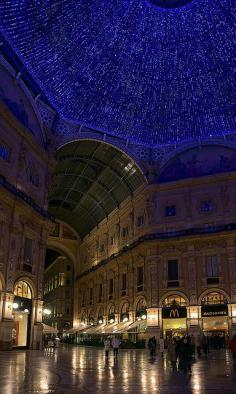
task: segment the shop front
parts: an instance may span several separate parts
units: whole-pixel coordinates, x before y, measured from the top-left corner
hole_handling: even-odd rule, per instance
[[[202,322],[202,329],[204,333],[208,336],[218,335],[225,336],[228,332],[229,328],[228,309],[227,299],[221,293],[213,292],[215,293],[210,293],[205,296],[202,300],[201,310]]]
[[[164,339],[169,339],[173,337],[178,336],[182,337],[182,336],[186,335],[187,331],[187,313],[186,302],[184,298],[178,295],[168,296],[163,302],[162,313],[162,331]]]

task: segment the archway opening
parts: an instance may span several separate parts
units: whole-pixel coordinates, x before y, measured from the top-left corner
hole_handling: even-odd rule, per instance
[[[28,347],[30,344],[31,316],[32,318],[32,300],[33,296],[32,294],[32,290],[29,284],[24,280],[20,280],[15,283],[14,289],[13,315],[14,323],[14,327],[12,331],[12,337],[13,347]]]
[[[67,256],[59,251],[54,249],[48,248],[46,251],[43,290],[43,298],[44,302],[43,315],[43,321],[45,325],[53,327],[55,331],[54,334],[58,332],[61,334],[66,330],[70,329],[73,325],[73,296],[74,270],[73,264]]]
[[[180,336],[181,337],[185,335],[187,331],[187,310],[186,306],[187,304],[186,299],[182,296],[178,294],[171,294],[164,299],[162,303],[162,327],[163,335],[165,339],[169,339],[176,336]]]

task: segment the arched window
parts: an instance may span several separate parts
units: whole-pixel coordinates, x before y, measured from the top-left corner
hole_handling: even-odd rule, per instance
[[[186,301],[182,296],[175,294],[174,294],[165,298],[162,303],[163,307],[180,306],[186,306]]]
[[[115,313],[115,306],[113,305],[111,305],[108,311],[108,316],[116,314]]]
[[[139,300],[136,306],[136,310],[137,314],[139,312],[145,311],[147,307],[145,299],[144,300],[143,298]]]
[[[201,304],[204,305],[219,305],[226,304],[228,303],[227,299],[222,293],[216,292],[210,292],[202,298]]]
[[[129,310],[129,306],[128,302],[124,302],[126,303],[123,303],[121,310],[121,315],[128,315]]]
[[[25,298],[32,299],[32,293],[29,285],[24,281],[20,281],[16,283],[14,290],[14,295],[20,297]]]

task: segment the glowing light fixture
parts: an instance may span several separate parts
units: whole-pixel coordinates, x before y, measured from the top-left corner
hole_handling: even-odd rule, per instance
[[[123,320],[123,322],[127,322],[128,321],[128,317],[124,317]]]
[[[143,314],[141,317],[142,320],[145,320],[147,316],[145,315],[147,314]]]
[[[13,309],[18,309],[19,308],[19,304],[15,302],[13,304]]]
[[[46,308],[43,310],[44,315],[49,315],[47,316],[51,315],[52,312],[50,312],[52,311]]]
[[[111,324],[115,322],[115,321],[112,317],[109,321],[110,324],[111,322]]]

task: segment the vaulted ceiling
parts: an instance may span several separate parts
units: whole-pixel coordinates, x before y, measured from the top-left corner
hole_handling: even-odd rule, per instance
[[[132,159],[122,152],[115,148],[102,142],[92,141],[78,141],[66,145],[57,152],[57,159],[58,163],[56,167],[50,192],[50,210],[56,217],[68,223],[76,229],[80,236],[82,238],[94,228],[102,220],[106,217],[125,200],[128,196],[132,196],[134,191],[145,182],[145,178],[138,167]]]

